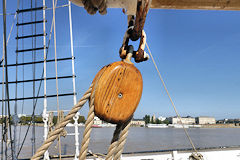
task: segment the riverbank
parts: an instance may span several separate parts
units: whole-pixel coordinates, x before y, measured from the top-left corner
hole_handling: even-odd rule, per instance
[[[205,125],[201,125],[201,128],[240,128],[240,125],[238,124],[209,124]]]
[[[204,125],[184,125],[185,128],[240,128],[240,124],[206,124]],[[182,128],[182,125],[178,124],[177,127],[174,127],[174,125],[170,124],[168,125],[167,125],[163,127],[159,127],[159,128]],[[42,123],[35,123],[35,126],[42,127],[45,125]],[[110,127],[115,127],[115,125],[109,126],[105,125],[102,125],[101,128]],[[132,126],[130,127],[143,127],[145,126],[141,126],[134,125]],[[28,124],[24,124],[22,125],[18,124],[18,126],[28,126]],[[83,124],[79,124],[79,127],[84,127],[85,125]],[[68,127],[75,126],[73,125],[68,125]],[[158,128],[158,127],[154,127],[154,128]],[[0,125],[1,127],[1,123]],[[150,126],[149,128],[151,128]],[[31,125],[32,127],[32,124]]]

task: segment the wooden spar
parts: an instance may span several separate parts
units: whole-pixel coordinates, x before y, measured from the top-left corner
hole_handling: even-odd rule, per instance
[[[240,0],[152,0],[151,8],[154,9],[185,9],[208,10],[240,10]],[[124,8],[128,9],[131,4],[134,0],[107,0],[107,4],[108,8]],[[83,6],[82,1],[83,0],[71,0],[73,3],[79,6]]]

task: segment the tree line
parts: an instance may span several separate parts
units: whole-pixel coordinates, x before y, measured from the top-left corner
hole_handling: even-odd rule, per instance
[[[145,122],[145,124],[150,124],[148,123],[155,124],[169,124],[169,122],[166,118],[164,121],[159,120],[158,118],[154,119],[152,115],[152,117],[149,115],[145,115],[143,118],[143,119]]]
[[[43,119],[42,116],[34,116],[33,118],[30,116],[22,116],[18,119],[19,123],[19,124],[24,125],[28,124],[34,121],[36,123],[43,123]],[[78,123],[85,123],[85,121],[86,121],[84,116],[79,116]],[[56,124],[57,122],[58,118],[59,117],[55,116],[53,118],[53,123]],[[1,118],[0,119],[0,124],[5,123],[5,117]],[[10,124],[13,124],[13,119],[14,118],[10,117]],[[74,123],[74,122],[73,118],[70,122],[70,123]],[[9,122],[9,119],[8,120]]]

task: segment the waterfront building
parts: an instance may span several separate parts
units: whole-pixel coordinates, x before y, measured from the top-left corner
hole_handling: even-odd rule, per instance
[[[161,117],[157,118],[161,121],[167,120],[166,119],[166,117],[159,116]]]
[[[103,124],[103,121],[101,120],[96,116],[95,115],[93,124],[95,125],[99,125]]]
[[[131,125],[134,126],[145,126],[145,121],[141,119],[134,119],[131,121]]]
[[[28,116],[25,114],[18,114],[18,116],[19,118]]]
[[[156,122],[156,117],[154,113],[152,117],[153,122]]]
[[[214,117],[201,116],[196,118],[196,123],[199,124],[216,124],[216,121]]]
[[[181,117],[182,123],[185,124],[195,124],[195,118],[191,117],[187,116],[189,117]],[[168,119],[170,124],[181,124],[181,122],[179,118],[177,117],[169,117]]]

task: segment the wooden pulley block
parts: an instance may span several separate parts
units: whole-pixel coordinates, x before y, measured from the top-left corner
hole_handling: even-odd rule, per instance
[[[137,107],[141,98],[143,86],[143,82],[141,74],[139,70],[132,64],[121,61],[117,61],[102,68],[95,77],[93,81],[93,90],[95,90],[94,109],[96,115],[101,119],[107,122],[112,123],[119,124],[125,122],[131,118]]]

